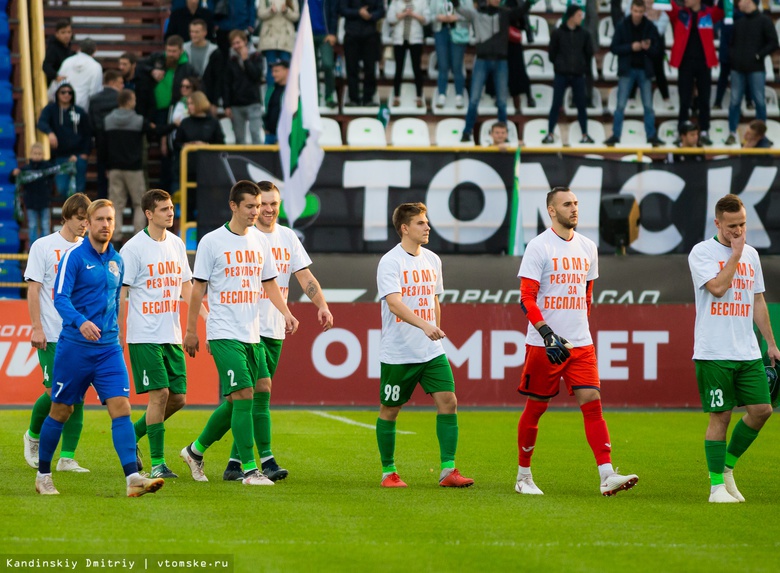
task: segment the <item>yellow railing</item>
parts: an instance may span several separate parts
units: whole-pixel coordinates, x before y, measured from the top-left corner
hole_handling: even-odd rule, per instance
[[[45,55],[45,27],[43,9],[43,0],[29,0],[31,31],[30,39],[32,55],[32,76],[30,85],[22,83],[25,91],[30,90],[34,101],[34,118],[39,117],[42,110],[48,103],[47,84],[45,75],[43,71],[43,62]],[[44,157],[50,157],[50,150],[48,137],[37,131],[35,137],[44,147]],[[20,5],[26,0],[19,0]],[[30,139],[28,146],[34,141]],[[35,126],[35,120],[32,125]]]
[[[19,23],[18,34],[18,47],[20,55],[20,65],[21,81],[23,89],[22,94],[22,106],[24,126],[24,139],[27,149],[35,141],[36,135],[35,129],[36,117],[33,98],[32,84],[30,29],[27,1],[21,0],[17,3],[18,10],[17,15]]]

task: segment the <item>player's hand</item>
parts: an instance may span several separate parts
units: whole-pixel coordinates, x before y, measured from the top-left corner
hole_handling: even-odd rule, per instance
[[[96,341],[100,339],[101,335],[101,331],[93,322],[89,321],[85,321],[79,328],[80,331],[85,339],[91,341]]]
[[[328,308],[324,308],[318,310],[318,318],[319,322],[323,327],[323,331],[326,331],[333,327],[333,317]]]
[[[196,354],[199,349],[199,342],[198,337],[196,333],[186,333],[183,343],[183,346],[185,350],[190,356],[194,358]]]
[[[31,347],[45,351],[47,346],[47,342],[46,337],[42,329],[33,329],[31,340]]]
[[[435,341],[440,340],[446,337],[446,334],[439,328],[437,326],[426,323],[426,326],[422,329],[425,334],[430,340]]]
[[[289,315],[285,315],[285,332],[288,334],[294,334],[297,330],[299,325],[299,321],[291,314],[287,314]]]
[[[563,364],[571,355],[570,350],[574,347],[569,341],[562,337],[555,334],[549,326],[545,324],[539,329],[539,333],[544,340],[546,352],[548,359],[552,364],[559,365]]]
[[[56,135],[53,132],[48,134],[48,138],[50,143],[50,147],[53,149],[56,149],[58,145],[58,139]]]
[[[770,366],[774,367],[780,364],[780,351],[777,346],[772,348],[768,348],[767,353],[770,360]]]
[[[729,237],[733,254],[733,255],[741,257],[744,247],[746,243],[746,231],[743,229],[739,236],[733,235]]]
[[[209,355],[213,355],[212,354],[208,340],[207,340],[205,344],[206,344],[206,348]]]

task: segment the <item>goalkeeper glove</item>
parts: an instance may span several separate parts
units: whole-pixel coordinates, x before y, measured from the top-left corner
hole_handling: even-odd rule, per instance
[[[570,350],[574,347],[569,341],[562,337],[555,334],[549,326],[545,324],[538,331],[540,335],[544,340],[547,357],[552,364],[559,365],[563,364],[571,355]]]

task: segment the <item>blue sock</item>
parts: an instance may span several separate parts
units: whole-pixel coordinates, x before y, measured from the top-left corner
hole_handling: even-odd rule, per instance
[[[42,425],[40,434],[39,451],[39,465],[38,472],[42,474],[51,473],[51,462],[60,440],[64,424],[48,416],[47,416]]]
[[[124,416],[113,419],[112,424],[112,433],[113,443],[123,468],[126,477],[138,471],[136,461],[136,445],[134,428],[129,416]]]

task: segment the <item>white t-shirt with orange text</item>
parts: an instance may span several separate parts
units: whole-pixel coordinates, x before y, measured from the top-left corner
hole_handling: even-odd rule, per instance
[[[571,239],[565,240],[556,234],[551,227],[528,243],[521,262],[518,277],[531,279],[539,282],[540,286],[537,298],[537,304],[545,321],[555,333],[565,338],[576,348],[593,344],[588,322],[586,294],[587,282],[598,278],[598,257],[596,243],[575,231]],[[526,340],[527,344],[533,346],[544,346],[544,341],[533,325],[529,324]]]
[[[277,273],[270,245],[263,233],[249,229],[245,235],[236,235],[224,225],[202,237],[198,244],[193,275],[195,279],[208,282],[208,295],[209,315],[206,323],[208,340],[234,340],[247,343],[260,343],[260,326],[259,303],[263,280],[275,279]]]
[[[379,361],[386,364],[407,364],[427,362],[445,353],[441,341],[431,341],[421,329],[402,321],[391,312],[385,298],[388,294],[401,293],[402,302],[418,316],[432,325],[436,325],[435,306],[435,297],[443,292],[442,266],[440,258],[430,250],[421,247],[420,255],[414,256],[405,251],[400,244],[383,256],[378,266],[377,275],[378,294],[381,299],[382,326]]]
[[[724,360],[747,361],[761,358],[761,354],[753,328],[754,302],[755,294],[763,293],[765,289],[761,265],[757,251],[749,245],[745,246],[730,288],[722,297],[718,298],[711,294],[705,284],[717,276],[732,255],[732,249],[713,238],[697,244],[692,250],[688,259],[695,290],[696,315],[694,337],[694,359],[705,360]]]

